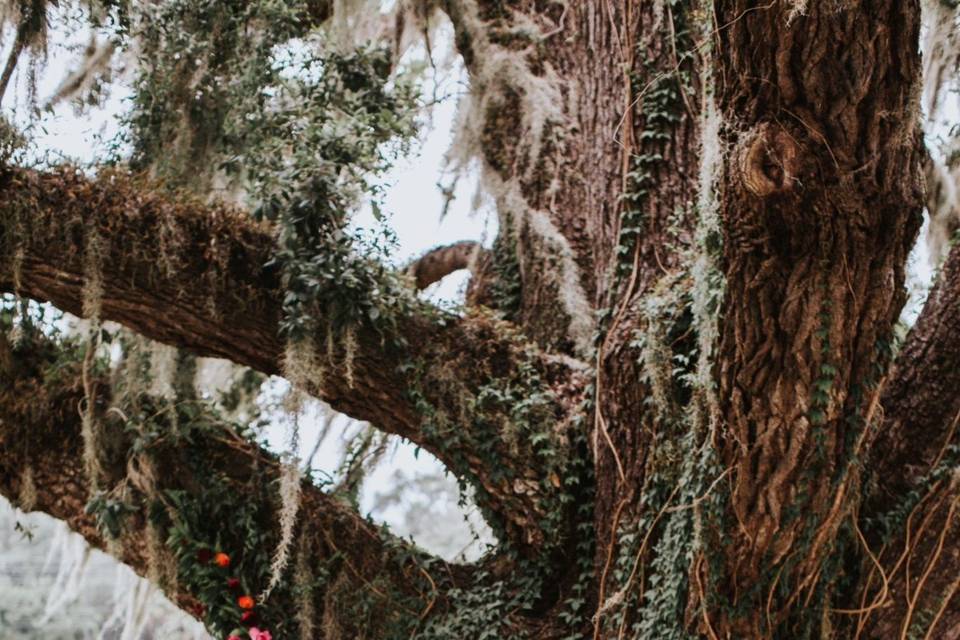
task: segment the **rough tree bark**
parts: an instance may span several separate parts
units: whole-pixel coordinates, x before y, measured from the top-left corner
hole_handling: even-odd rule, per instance
[[[333,366],[321,379],[296,381],[337,409],[427,449],[478,490],[478,500],[500,534],[503,552],[469,567],[390,561],[397,542],[375,535],[369,524],[311,487],[297,529],[323,532],[310,557],[319,563],[341,552],[346,568],[336,590],[375,588],[392,617],[409,617],[408,637],[460,611],[472,588],[528,572],[542,580],[532,602],[503,612],[495,632],[505,637],[556,638],[960,638],[960,486],[958,482],[960,341],[960,248],[954,249],[895,362],[894,328],[905,301],[905,263],[919,231],[923,201],[923,144],[918,125],[920,7],[916,0],[645,2],[629,0],[569,2],[444,0],[472,83],[470,111],[485,182],[497,202],[501,234],[488,254],[466,243],[435,252],[409,270],[420,288],[459,267],[473,271],[468,311],[460,317],[415,312],[398,327],[402,348],[361,327],[349,377]],[[0,231],[4,252],[0,288],[82,315],[93,260],[103,292],[98,313],[150,338],[273,374],[284,373],[279,276],[268,267],[272,233],[233,210],[156,192],[146,183],[116,173],[90,178],[69,170],[45,172],[9,167],[0,176]],[[0,493],[15,499],[22,491],[18,450],[35,470],[36,507],[64,520],[98,546],[106,543],[85,511],[77,384],[56,387],[42,372],[43,355],[16,352],[3,343],[5,393],[0,394]],[[346,628],[363,637],[393,637],[340,608],[330,589],[315,596],[316,637],[334,638]],[[230,470],[238,454],[271,463],[268,452],[205,441],[214,463]],[[136,536],[121,539],[119,557],[144,573],[149,569]],[[528,394],[490,402],[491,385]],[[518,418],[514,408],[536,397],[537,409]],[[340,345],[316,359],[343,363]],[[26,388],[45,402],[24,408]],[[443,637],[474,632],[456,622]],[[185,608],[195,604],[190,593],[176,593]],[[114,460],[114,481],[121,482],[125,468]],[[165,457],[173,476],[183,461]],[[439,414],[457,429],[437,428]]]

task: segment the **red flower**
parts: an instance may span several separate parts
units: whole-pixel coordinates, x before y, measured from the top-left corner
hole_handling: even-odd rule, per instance
[[[247,595],[243,595],[238,598],[237,602],[240,608],[250,610],[255,606],[255,601],[251,596]]]
[[[208,549],[203,548],[196,551],[196,557],[198,561],[202,564],[206,564],[211,560],[212,556],[212,552]]]
[[[250,626],[256,623],[256,612],[249,610],[243,612],[241,616],[241,623],[245,626]]]
[[[237,577],[232,577],[227,579],[227,585],[229,589],[234,590],[239,589],[240,585],[240,581]]]
[[[231,635],[226,639],[229,640],[241,640],[241,638],[239,636],[235,635]]]
[[[214,556],[214,560],[217,565],[222,568],[226,568],[230,566],[230,558],[227,554],[220,552]]]

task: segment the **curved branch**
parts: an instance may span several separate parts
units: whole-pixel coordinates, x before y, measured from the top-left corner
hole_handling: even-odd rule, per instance
[[[105,393],[97,396],[102,431],[110,434],[111,448],[103,454],[104,488],[135,487],[127,493],[131,506],[119,537],[109,541],[87,508],[90,497],[85,469],[81,420],[77,408],[85,398],[76,354],[40,338],[17,350],[17,375],[0,378],[0,493],[26,510],[39,510],[65,522],[92,545],[110,552],[141,575],[158,582],[156,564],[169,554],[185,552],[163,534],[155,544],[148,540],[149,520],[142,484],[131,480],[127,458],[132,454],[130,433],[119,411],[104,411],[113,401]],[[303,481],[295,552],[314,576],[308,598],[314,613],[309,623],[341,625],[345,633],[401,620],[413,620],[431,604],[431,611],[442,614],[447,605],[444,590],[461,585],[472,574],[470,569],[427,558],[410,545],[389,535],[334,498]],[[251,500],[262,499],[250,478],[258,478],[264,487],[276,486],[282,468],[275,456],[237,435],[205,405],[197,403],[192,413],[206,426],[190,435],[191,450],[204,455],[207,477],[224,478]],[[177,490],[186,495],[182,499],[204,513],[204,493],[209,487],[196,481],[197,469],[188,463],[190,458],[176,451],[155,454],[157,490]],[[164,586],[168,596],[193,615],[205,618],[200,601],[202,583],[192,584],[189,575]],[[269,606],[292,612],[304,607],[303,593],[288,589],[276,592]],[[378,621],[358,615],[337,598],[368,598],[376,604]],[[267,518],[258,534],[261,545],[276,545],[276,521]],[[244,550],[236,548],[237,572],[258,576]],[[232,521],[215,524],[224,533],[236,526]],[[437,575],[428,583],[423,577],[424,566]],[[258,513],[277,508],[258,504]],[[174,437],[172,430],[154,444]],[[251,589],[266,586],[246,582]],[[163,451],[155,444],[146,451]],[[110,388],[104,379],[98,389]]]
[[[316,353],[288,353],[278,334],[282,293],[279,269],[267,266],[274,247],[271,229],[230,208],[163,196],[117,172],[92,181],[72,170],[44,173],[13,169],[0,180],[0,246],[7,266],[0,275],[0,290],[13,291],[81,316],[92,310],[147,337],[203,355],[225,358],[268,374],[283,374],[285,357],[310,364],[296,381],[339,411],[403,437],[429,451],[478,490],[478,502],[502,529],[500,533],[526,546],[545,542],[540,526],[554,487],[544,479],[551,463],[533,450],[544,442],[531,428],[547,433],[550,451],[562,451],[566,436],[557,424],[568,416],[576,398],[570,398],[572,369],[527,347],[524,340],[503,323],[483,314],[433,319],[410,314],[397,326],[401,348],[370,328],[357,327],[355,345],[331,345],[324,335],[316,338]],[[517,428],[517,412],[507,396],[522,384],[535,384],[540,395],[535,424]]]
[[[954,420],[960,411],[960,284],[960,245],[956,245],[950,252],[920,315],[909,333],[892,370],[882,398],[885,419],[874,443],[869,468],[875,479],[876,487],[864,510],[866,517],[879,515],[896,505],[931,471],[931,467],[945,448],[960,443],[960,429],[955,428]]]
[[[453,244],[434,248],[412,262],[406,269],[407,273],[415,280],[416,288],[422,290],[461,269],[475,270],[473,265],[484,255],[485,251],[480,243],[473,241],[461,241]]]

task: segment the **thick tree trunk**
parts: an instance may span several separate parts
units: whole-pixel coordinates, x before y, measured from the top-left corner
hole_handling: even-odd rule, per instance
[[[724,269],[727,286],[716,365],[722,424],[714,439],[723,465],[731,467],[729,522],[738,524],[721,544],[724,567],[718,586],[733,594],[734,613],[717,626],[746,636],[767,633],[794,615],[793,608],[812,597],[827,607],[840,529],[858,500],[863,439],[874,426],[881,376],[888,363],[894,326],[904,302],[904,267],[919,228],[922,203],[921,152],[914,95],[919,78],[919,6],[908,2],[859,2],[836,11],[819,4],[791,20],[789,7],[749,13],[750,5],[734,2],[717,13],[720,24],[738,21],[720,34],[723,85],[718,90],[718,105],[726,125],[721,136],[728,150],[722,180],[721,214],[724,231]],[[839,51],[840,42],[858,43]]]
[[[904,301],[904,264],[918,231],[922,203],[921,152],[917,119],[919,7],[914,3],[857,2],[842,7],[717,3],[708,18],[682,3],[646,4],[579,4],[564,17],[580,27],[572,38],[545,51],[539,63],[567,71],[563,90],[581,98],[556,151],[546,150],[542,161],[563,186],[546,192],[503,158],[512,156],[501,140],[485,148],[487,160],[504,181],[519,181],[531,209],[550,201],[549,218],[575,251],[584,287],[609,314],[598,349],[597,402],[593,408],[600,613],[608,611],[607,596],[622,600],[636,590],[639,625],[663,623],[642,583],[608,579],[620,563],[664,576],[666,553],[695,557],[673,576],[674,611],[688,629],[728,637],[764,637],[778,633],[810,633],[824,621],[796,611],[814,597],[822,609],[845,597],[832,586],[849,546],[858,544],[848,522],[858,503],[862,481],[858,464],[875,423],[880,382],[889,360],[894,325]],[[674,371],[677,356],[693,361],[712,344],[684,336],[692,324],[703,333],[710,321],[690,317],[699,301],[675,293],[710,278],[676,259],[690,245],[697,212],[705,244],[722,238],[722,254],[715,256],[725,290],[714,351],[697,389],[689,389]],[[665,517],[660,529],[652,524],[679,505],[664,496],[664,480],[692,482],[666,444],[690,438],[674,455],[699,456],[715,465],[698,483],[711,491],[714,513]],[[702,184],[695,154],[721,164],[716,184]],[[700,194],[701,210],[691,211],[699,189],[716,189],[719,228],[709,229],[710,194]],[[690,77],[691,56],[715,48],[697,59],[708,75],[703,84]],[[692,394],[700,398],[695,416],[679,410]],[[591,63],[597,58],[616,60],[622,72]],[[626,549],[621,539],[645,538],[638,551]],[[622,632],[633,615],[620,613],[613,622]],[[717,140],[710,120],[714,101],[720,125]],[[577,160],[606,152],[602,162],[586,165]],[[600,615],[595,635],[611,633]],[[542,328],[527,322],[527,332],[543,335]],[[595,145],[604,135],[620,145]],[[620,171],[610,172],[620,150]],[[661,536],[687,536],[681,543]]]

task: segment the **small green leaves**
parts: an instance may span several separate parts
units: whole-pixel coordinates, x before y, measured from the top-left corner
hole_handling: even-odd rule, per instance
[[[98,529],[103,534],[112,539],[116,539],[120,536],[126,516],[138,510],[132,505],[103,491],[99,491],[91,497],[86,506],[85,513],[96,516]]]

